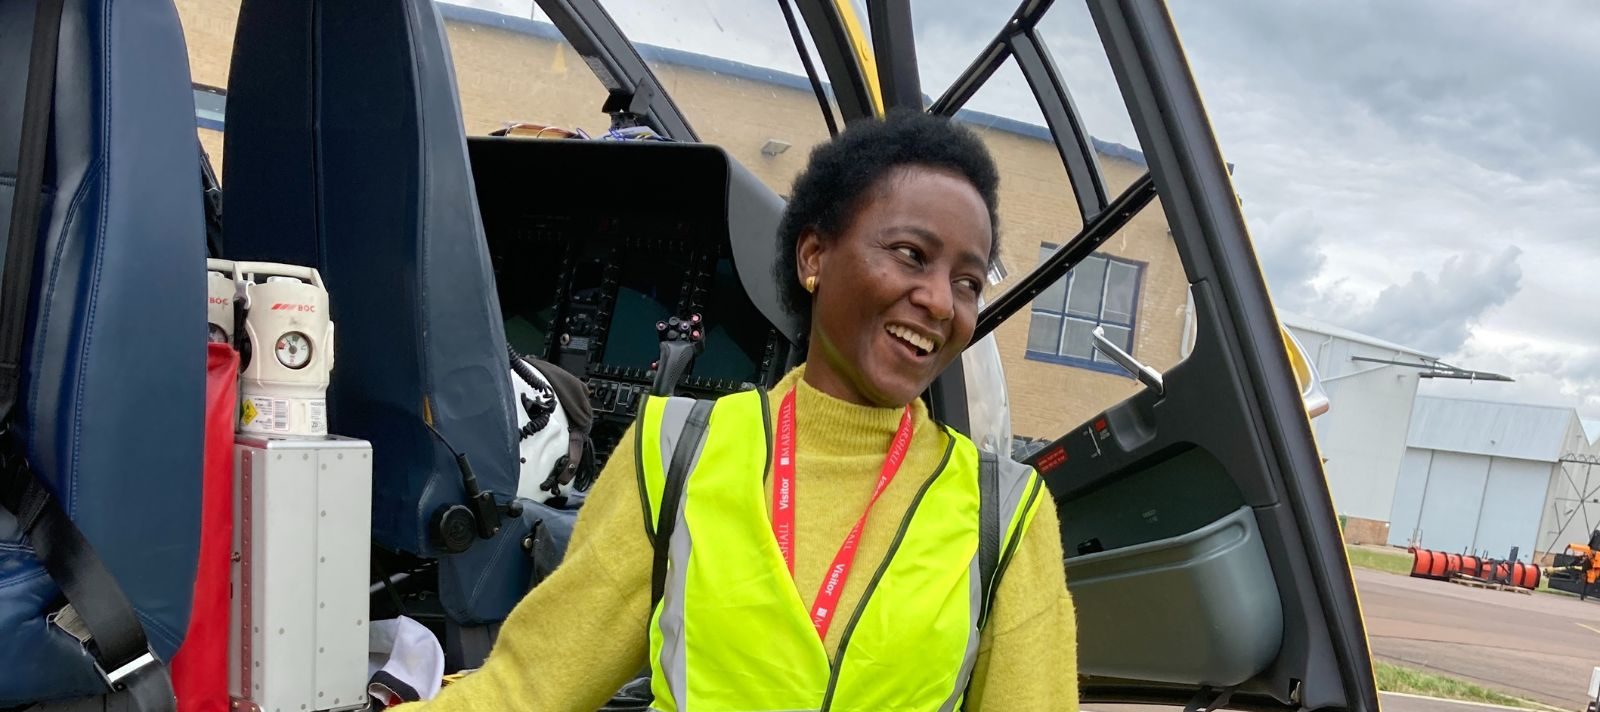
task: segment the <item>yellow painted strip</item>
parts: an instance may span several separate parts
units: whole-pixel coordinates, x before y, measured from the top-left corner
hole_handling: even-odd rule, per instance
[[[1578,626],[1595,633],[1600,634],[1600,629],[1583,623],[1574,622]]]
[[[883,101],[874,51],[856,11],[852,0],[832,0],[841,18],[851,44],[866,81],[874,115],[881,118],[884,114]]]

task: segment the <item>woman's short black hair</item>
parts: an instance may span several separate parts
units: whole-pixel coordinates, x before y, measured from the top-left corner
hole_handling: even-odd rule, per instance
[[[998,171],[986,147],[974,133],[946,118],[908,109],[890,112],[884,120],[854,122],[831,141],[818,145],[810,154],[808,165],[796,179],[778,231],[779,251],[775,274],[786,307],[809,318],[811,303],[797,276],[797,245],[801,234],[812,227],[826,237],[836,236],[849,225],[867,194],[879,180],[897,170],[916,165],[950,170],[969,180],[986,204],[994,238],[988,259],[992,265],[999,253],[997,205]]]

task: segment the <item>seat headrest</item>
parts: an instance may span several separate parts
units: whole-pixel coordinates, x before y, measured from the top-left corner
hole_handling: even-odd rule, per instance
[[[28,460],[58,497],[133,605],[158,656],[169,660],[186,630],[197,556],[206,362],[205,239],[194,106],[182,27],[171,1],[66,0],[61,26],[44,199],[24,354],[21,406]],[[0,507],[0,668],[0,707],[105,690],[78,642],[49,625],[60,594],[31,551],[18,545],[15,519]],[[34,9],[33,0],[0,0],[0,203],[0,215],[10,215]]]
[[[374,449],[374,537],[384,546],[426,556],[439,553],[429,529],[439,507],[465,502],[461,479],[449,450],[426,428],[430,420],[452,448],[468,455],[481,487],[506,496],[515,491],[517,472],[515,425],[504,332],[468,162],[464,132],[443,21],[429,0],[338,3],[303,0],[246,0],[241,7],[231,68],[224,167],[228,210],[223,243],[228,257],[309,265],[319,269],[328,288],[338,357],[328,395],[331,431],[372,441]]]

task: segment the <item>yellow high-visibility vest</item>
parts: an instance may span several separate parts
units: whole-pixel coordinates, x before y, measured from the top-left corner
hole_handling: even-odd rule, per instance
[[[848,613],[836,663],[831,663],[773,537],[764,484],[771,460],[771,421],[765,392],[753,390],[712,401],[649,397],[636,427],[639,483],[649,532],[658,551],[649,648],[655,709],[664,712],[733,712],[831,710],[835,712],[936,711],[959,710],[975,660],[989,596],[1040,504],[1041,481],[1031,468],[1001,457],[980,468],[980,452],[970,440],[950,429],[943,464],[925,480],[855,611]],[[675,486],[667,481],[675,457],[683,474]]]

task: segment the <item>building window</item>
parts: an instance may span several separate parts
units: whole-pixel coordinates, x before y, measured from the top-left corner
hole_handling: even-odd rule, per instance
[[[1144,263],[1096,254],[1090,256],[1077,265],[1064,277],[1040,293],[1032,305],[1027,351],[1027,358],[1112,372],[1122,372],[1121,367],[1094,348],[1092,334],[1096,326],[1103,326],[1108,340],[1130,353],[1134,353],[1132,338],[1136,321],[1138,298]],[[1040,256],[1041,262],[1056,250],[1056,245],[1041,245]]]
[[[991,264],[987,271],[987,278],[990,285],[993,286],[1003,283],[1009,276],[1009,272],[1002,259],[996,258]]]
[[[224,131],[226,100],[226,92],[219,88],[192,82],[193,95],[196,107],[196,116],[198,127],[219,131]]]

